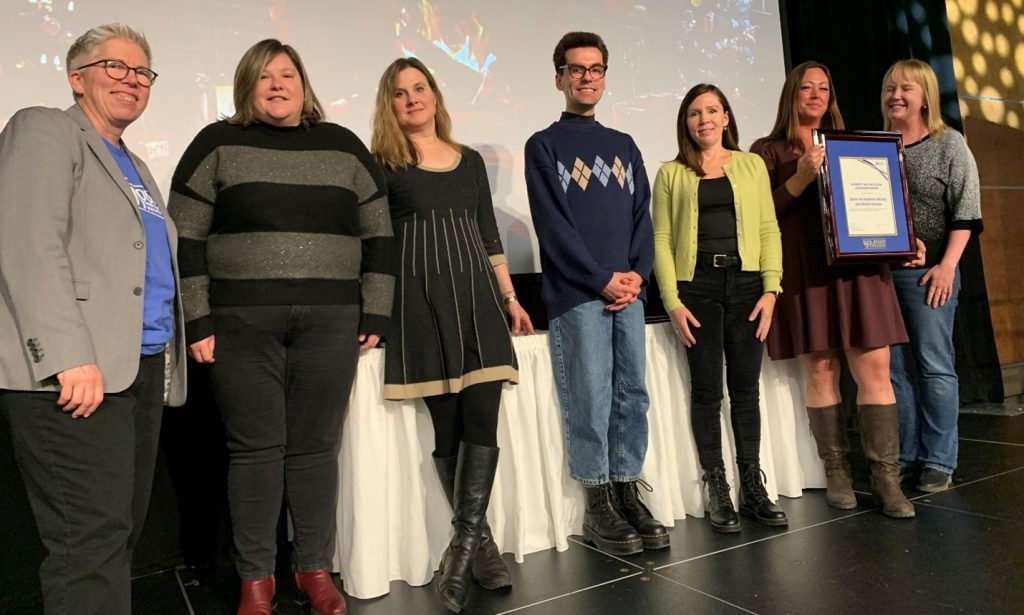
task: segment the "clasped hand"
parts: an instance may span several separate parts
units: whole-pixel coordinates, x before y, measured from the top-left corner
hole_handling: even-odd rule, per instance
[[[601,295],[610,303],[604,308],[609,311],[619,311],[626,308],[630,304],[636,301],[640,293],[643,280],[641,276],[635,272],[615,272],[609,282],[603,290]]]

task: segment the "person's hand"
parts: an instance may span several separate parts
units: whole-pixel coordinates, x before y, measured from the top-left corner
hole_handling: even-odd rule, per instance
[[[610,304],[605,309],[612,311],[617,311],[623,309],[637,300],[640,290],[639,284],[635,284],[631,275],[637,275],[633,272],[627,273],[622,273],[616,272],[603,290],[602,295]]]
[[[94,413],[103,401],[103,378],[98,366],[94,364],[88,364],[59,372],[56,376],[60,386],[60,393],[57,403],[64,412],[71,412],[72,418],[87,417]]]
[[[359,350],[362,351],[374,348],[379,344],[380,336],[375,334],[361,334],[358,336]]]
[[[691,327],[699,328],[701,326],[699,322],[689,310],[685,306],[681,306],[672,310],[669,314],[674,332],[687,349],[697,342],[691,330]]]
[[[506,310],[510,318],[511,324],[511,333],[513,336],[526,335],[530,335],[534,333],[534,328],[528,314],[518,301],[513,301],[506,304]]]
[[[760,318],[757,328],[755,332],[755,337],[762,342],[766,339],[770,327],[777,298],[776,294],[768,292],[763,294],[756,304],[748,319],[752,322],[757,319]]]
[[[819,145],[813,145],[804,152],[797,161],[797,169],[796,174],[800,176],[802,182],[808,185],[817,179],[817,177],[824,160],[824,148]]]
[[[922,240],[918,238],[915,238],[916,244],[916,248],[915,257],[903,264],[903,267],[912,268],[922,267],[925,263],[926,257],[926,247]]]
[[[189,345],[189,354],[197,363],[212,363],[215,361],[214,357],[215,337],[216,336],[212,335],[208,337]]]
[[[630,271],[622,274],[622,276],[627,283],[631,286],[637,289],[638,294],[643,283],[643,279],[638,273],[634,271]]]
[[[926,304],[934,308],[939,308],[952,298],[953,286],[955,274],[955,267],[948,266],[941,263],[929,269],[921,278],[919,282],[919,286],[930,285],[926,297]]]

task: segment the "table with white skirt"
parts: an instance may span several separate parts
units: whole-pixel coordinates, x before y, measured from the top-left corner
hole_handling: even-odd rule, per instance
[[[362,355],[341,437],[336,549],[333,567],[342,574],[346,593],[357,598],[372,598],[388,593],[390,581],[400,580],[415,586],[429,583],[450,537],[451,512],[432,464],[433,430],[423,400],[396,402],[382,400],[384,351],[376,349]],[[581,486],[570,478],[564,452],[562,421],[545,333],[514,339],[519,365],[519,384],[504,386],[496,438],[501,451],[488,516],[498,546],[521,562],[526,554],[553,548],[569,549],[568,535],[581,533],[585,498]],[[655,518],[672,527],[674,520],[704,514],[702,476],[689,419],[689,373],[684,349],[666,322],[646,327],[649,445],[641,477],[655,489],[643,497]],[[796,360],[774,362],[764,357],[760,386],[762,423],[761,460],[769,496],[799,497],[804,488],[824,487],[825,477],[808,425],[804,408],[802,375]],[[735,449],[731,434],[727,395],[723,407],[723,453],[735,502]]]

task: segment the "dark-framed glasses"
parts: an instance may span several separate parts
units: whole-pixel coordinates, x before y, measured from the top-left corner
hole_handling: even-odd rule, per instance
[[[119,81],[125,79],[130,71],[134,71],[140,85],[147,87],[152,86],[156,79],[158,74],[150,69],[143,67],[131,67],[119,60],[107,59],[101,59],[86,65],[80,66],[77,70],[81,70],[85,68],[102,66],[109,77]]]
[[[582,79],[584,75],[589,73],[590,78],[597,80],[603,79],[608,69],[607,65],[601,64],[597,64],[589,67],[573,64],[568,64],[559,67],[559,70],[566,69],[571,78],[577,80]]]

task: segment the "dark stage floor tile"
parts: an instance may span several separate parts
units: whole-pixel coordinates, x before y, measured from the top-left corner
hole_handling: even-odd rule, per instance
[[[995,443],[988,441],[970,440],[960,439],[959,446],[958,467],[953,476],[953,486],[974,481],[1024,467],[1024,446],[1019,446]],[[850,461],[853,471],[854,489],[859,492],[857,496],[870,493],[868,464],[855,444],[850,455]],[[913,489],[913,480],[908,480],[903,484],[906,497],[915,499],[923,494]],[[871,504],[870,495],[859,499],[861,504]]]
[[[134,613],[144,613],[148,615],[189,615],[189,610],[173,569],[158,573],[132,579],[132,600]]]
[[[705,518],[693,517],[675,521],[675,526],[669,529],[671,541],[669,548],[658,550],[648,550],[634,556],[616,556],[624,561],[646,569],[653,569],[702,555],[738,547],[750,542],[773,537],[795,530],[856,514],[859,510],[843,511],[830,508],[825,501],[824,490],[807,490],[801,498],[780,498],[778,503],[786,512],[789,519],[789,527],[771,527],[763,525],[748,517],[741,515],[741,531],[734,534],[722,534],[714,532]],[[871,506],[870,498],[865,496],[861,502],[864,507]],[[580,544],[585,542],[582,536],[574,536],[570,539]]]
[[[962,485],[941,493],[927,495],[919,499],[915,499],[916,503],[931,505],[945,509],[975,514],[987,517],[1024,523],[1024,469],[1019,469],[1001,475]]]
[[[661,569],[656,573],[758,614],[791,613],[926,613],[946,612],[1001,613],[1017,612],[1024,601],[1024,564],[1019,546],[1020,523],[987,519],[921,505],[916,520],[894,520],[868,512],[740,548]]]
[[[677,615],[681,613],[698,613],[702,615],[738,615],[747,611],[657,575],[642,574],[590,589],[586,591],[567,595],[516,611],[524,615],[610,615],[614,614]]]
[[[961,413],[958,423],[961,438],[975,439],[1024,445],[1024,415],[1012,416],[1001,416],[970,414]]]
[[[579,544],[572,544],[568,550],[560,553],[553,549],[525,556],[524,564],[516,565],[509,554],[504,555],[510,566],[514,586],[511,592],[503,594],[488,591],[475,587],[471,596],[469,606],[462,611],[466,615],[494,614],[512,610],[548,599],[643,572],[637,565],[630,565]],[[389,595],[372,600],[350,600],[350,614],[355,615],[451,615],[440,603],[433,585],[413,587],[401,582],[393,582]],[[570,615],[587,611],[567,611],[562,615]]]

